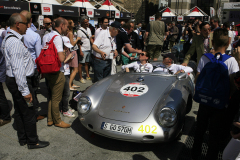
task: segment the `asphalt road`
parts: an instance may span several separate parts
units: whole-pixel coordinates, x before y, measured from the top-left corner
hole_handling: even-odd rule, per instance
[[[13,118],[11,123],[4,126],[0,127],[0,160],[28,160],[32,159],[37,160],[41,160],[45,159],[49,160],[53,160],[57,159],[62,160],[108,160],[158,160],[169,160],[167,159],[177,160],[181,151],[184,146],[189,133],[195,121],[198,105],[193,102],[193,107],[190,113],[186,117],[186,124],[181,139],[169,143],[161,144],[142,144],[115,140],[103,137],[92,133],[82,126],[77,116],[77,112],[75,112],[76,116],[75,118],[62,117],[62,120],[71,124],[72,124],[71,128],[65,129],[59,128],[54,126],[48,127],[46,118],[37,122],[37,128],[39,139],[50,142],[50,146],[40,149],[32,150],[28,150],[26,145],[22,146],[19,145],[15,128],[14,119],[14,109],[12,109],[11,114]],[[41,80],[40,87],[40,94],[38,96],[41,108],[39,109],[41,114],[47,114],[47,89],[44,80]],[[76,77],[74,83],[81,86],[80,91],[93,83],[88,80],[86,84],[82,84],[78,81],[79,77]],[[11,95],[4,85],[4,89],[7,99],[9,100],[9,104],[13,104]],[[93,76],[92,72],[90,76]]]

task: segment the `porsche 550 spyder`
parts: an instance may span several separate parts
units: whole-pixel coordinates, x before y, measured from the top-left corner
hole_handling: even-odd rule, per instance
[[[180,73],[176,75],[173,75],[162,72],[144,73],[132,73],[118,72],[118,73],[103,79],[95,83],[84,92],[79,99],[77,107],[80,121],[86,128],[95,133],[100,135],[119,140],[143,143],[155,143],[171,141],[177,138],[181,132],[184,125],[185,115],[192,109],[192,99],[194,92],[193,75],[192,78],[186,73]]]

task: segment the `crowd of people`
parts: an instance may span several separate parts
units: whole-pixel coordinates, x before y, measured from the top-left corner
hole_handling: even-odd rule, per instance
[[[108,17],[103,17],[99,26],[94,27],[89,25],[89,18],[85,16],[80,17],[80,21],[76,26],[73,20],[60,17],[44,18],[43,23],[44,25],[39,28],[38,24],[32,22],[32,16],[30,12],[26,11],[19,13],[12,14],[7,23],[1,22],[0,37],[1,48],[0,56],[0,127],[11,122],[10,113],[11,109],[8,105],[2,84],[5,82],[7,87],[13,98],[14,103],[16,128],[20,146],[27,144],[29,149],[40,148],[48,146],[49,142],[39,141],[37,133],[36,124],[37,120],[45,119],[45,115],[38,115],[38,110],[39,104],[37,94],[40,79],[45,77],[45,82],[48,89],[48,104],[47,125],[50,126],[54,125],[62,128],[69,128],[71,125],[62,121],[60,114],[71,118],[76,116],[74,114],[75,110],[68,107],[70,91],[75,91],[82,86],[74,84],[75,75],[79,74],[79,82],[84,83],[91,80],[96,82],[117,72],[116,65],[122,65],[122,69],[128,72],[132,68],[137,72],[166,72],[170,74],[187,73],[193,72],[192,68],[188,66],[189,60],[194,60],[198,65],[195,79],[196,87],[203,71],[205,71],[207,64],[212,60],[205,56],[208,52],[214,57],[221,60],[222,55],[230,55],[224,62],[228,71],[230,86],[230,90],[228,102],[223,109],[218,109],[200,102],[197,118],[197,124],[192,151],[192,159],[196,160],[200,156],[204,133],[209,129],[209,141],[206,159],[212,160],[217,158],[220,143],[228,138],[231,132],[232,138],[225,150],[223,156],[224,160],[239,158],[240,146],[240,132],[236,132],[231,131],[231,126],[232,122],[236,128],[240,128],[239,117],[239,98],[240,74],[239,69],[240,57],[240,44],[238,31],[239,26],[231,26],[227,22],[220,26],[218,17],[213,17],[210,22],[203,22],[199,19],[191,20],[183,24],[172,22],[167,24],[161,20],[161,12],[155,15],[155,21],[151,21],[148,25],[144,26],[131,20],[127,23],[114,21],[110,25]],[[56,53],[61,67],[57,72],[42,74],[36,62],[37,62],[42,52],[47,50],[50,44],[54,44]],[[184,43],[183,52],[185,56],[184,60],[182,64],[177,64],[175,56],[171,51],[171,49],[176,43]],[[164,58],[162,64],[154,68],[148,60],[157,61],[161,55]],[[91,68],[94,75],[91,78],[89,72]],[[165,51],[170,49],[171,53],[161,54]],[[85,71],[86,76],[82,75]]]

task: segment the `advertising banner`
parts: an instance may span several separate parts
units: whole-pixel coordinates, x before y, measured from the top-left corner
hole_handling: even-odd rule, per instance
[[[149,19],[149,21],[155,21],[155,16],[150,16]]]
[[[41,15],[41,4],[39,3],[30,3],[30,10],[31,14],[34,14]]]
[[[203,22],[209,21],[209,16],[204,16],[203,18]]]
[[[172,17],[162,17],[162,19],[160,20],[167,22],[172,22]]]
[[[52,6],[52,4],[41,4],[42,15],[53,15]]]
[[[120,18],[120,11],[115,11],[115,18]]]
[[[38,19],[39,26],[44,24],[43,23],[44,16],[40,15],[39,14]]]
[[[201,22],[203,20],[203,16],[184,16],[184,20],[186,21],[190,19],[200,18]]]
[[[103,17],[107,17],[110,18],[110,11],[108,10],[94,10],[94,17],[99,18]]]
[[[71,16],[75,17],[79,16],[78,9],[78,7],[63,6],[61,5],[53,5],[53,14],[57,14],[61,16]]]
[[[86,8],[80,8],[80,16],[82,16],[86,15]]]
[[[240,12],[238,11],[230,11],[229,13],[229,17],[228,21],[231,22],[240,22]]]
[[[88,17],[93,18],[94,16],[94,9],[88,9],[87,7],[86,11],[87,9],[87,15]]]
[[[177,16],[177,21],[183,21],[184,19],[184,17],[182,16]]]
[[[210,16],[213,17],[215,16],[215,9],[212,7],[210,7]]]
[[[111,18],[115,18],[115,11],[111,11]]]
[[[120,14],[120,18],[127,19],[131,19],[131,13],[125,12],[121,12]]]
[[[0,14],[8,14],[19,13],[23,10],[29,10],[29,3],[25,2],[21,2],[9,1],[0,1]]]
[[[171,20],[175,22],[177,21],[177,17],[175,16],[170,18],[172,19]]]
[[[233,3],[224,3],[223,9],[240,9],[240,2],[235,2]]]

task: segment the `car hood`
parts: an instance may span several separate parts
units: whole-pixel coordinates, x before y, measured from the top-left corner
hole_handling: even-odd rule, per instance
[[[122,95],[120,91],[122,87],[130,83],[139,83],[136,79],[142,76],[139,74],[128,74],[124,74],[119,78],[115,79],[106,91],[98,107],[99,115],[102,117],[109,119],[122,121],[129,122],[142,122],[148,117],[159,98],[160,98],[166,89],[175,81],[176,81],[176,77],[144,75],[142,75],[144,81],[141,82],[147,85],[148,91],[144,94],[140,96],[136,97],[129,97]]]

